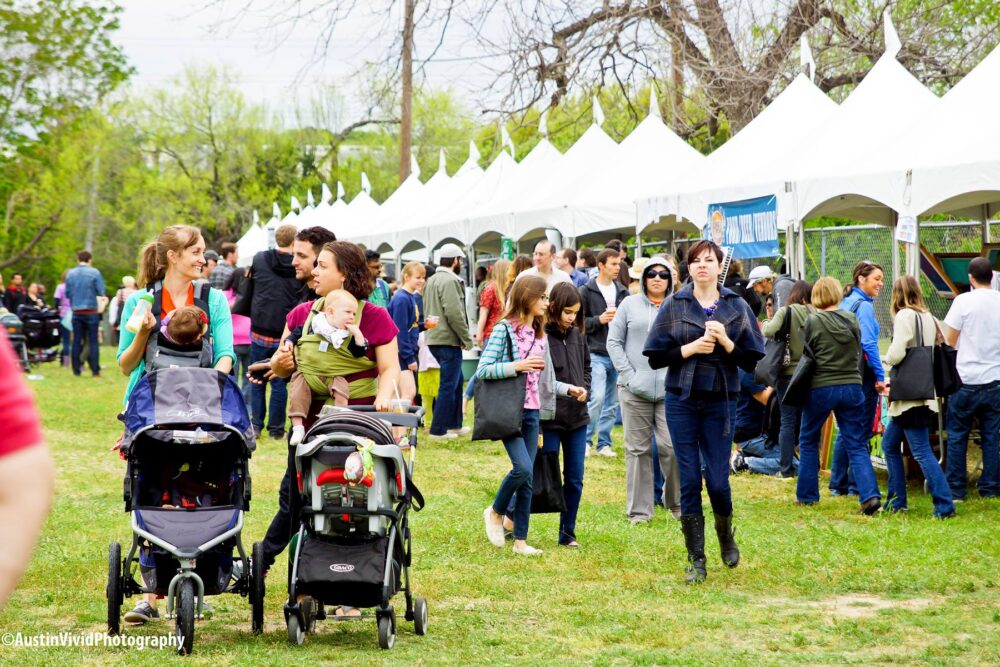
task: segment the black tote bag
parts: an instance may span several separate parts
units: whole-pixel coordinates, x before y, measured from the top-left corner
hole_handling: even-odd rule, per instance
[[[477,380],[474,390],[474,419],[472,440],[501,440],[520,434],[523,417],[523,409],[526,393],[527,375],[519,372],[515,377],[496,380]],[[510,351],[509,358],[513,360],[515,347],[508,327],[505,327],[507,333],[506,343]]]
[[[922,320],[922,315],[914,310],[916,338],[917,345],[906,349],[906,353],[902,361],[891,369],[890,374],[889,401],[916,401],[933,400],[935,396],[934,369],[934,346],[923,345]]]
[[[241,315],[249,317],[251,314],[251,307],[253,298],[254,284],[251,276],[248,272],[243,274],[239,280],[234,282],[233,289],[236,295],[235,299],[231,305],[230,310],[232,314]]]
[[[799,407],[806,404],[812,388],[812,381],[816,371],[816,362],[814,354],[809,344],[809,323],[807,319],[804,332],[803,351],[782,400],[782,404]]]
[[[775,387],[780,376],[789,363],[789,352],[788,348],[791,322],[793,316],[791,307],[787,306],[784,320],[781,330],[772,338],[767,340],[764,347],[765,351],[764,357],[759,361],[755,369],[755,380],[759,383],[764,384],[769,387]]]
[[[561,478],[559,455],[558,450],[553,452],[537,452],[533,472],[533,492],[530,512],[534,514],[549,513],[560,513],[565,511],[566,507]]]
[[[946,343],[939,327],[937,327],[937,333],[936,344],[934,348],[934,362],[933,367],[934,383],[937,396],[942,397],[950,396],[963,385],[957,370],[957,350]]]

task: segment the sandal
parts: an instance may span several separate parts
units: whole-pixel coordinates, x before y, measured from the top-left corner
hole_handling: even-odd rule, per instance
[[[346,606],[339,606],[334,614],[334,619],[338,621],[344,621],[357,620],[362,617],[362,613],[360,609],[356,607]]]

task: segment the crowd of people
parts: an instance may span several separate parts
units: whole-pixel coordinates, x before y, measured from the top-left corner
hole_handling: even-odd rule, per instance
[[[748,471],[795,481],[794,502],[810,506],[820,501],[821,433],[832,412],[837,422],[828,493],[857,496],[861,513],[907,510],[905,451],[909,451],[927,481],[936,517],[953,517],[967,490],[966,454],[970,432],[977,425],[983,452],[979,496],[1000,498],[1000,293],[991,288],[992,268],[984,258],[969,263],[970,291],[956,298],[942,323],[930,315],[916,278],[902,276],[891,285],[892,340],[883,353],[874,303],[884,286],[884,270],[870,261],[858,262],[846,287],[828,275],[811,285],[757,266],[744,278],[738,260],[724,277],[724,250],[707,239],[692,243],[684,256],[638,257],[631,266],[621,241],[578,252],[542,239],[529,256],[498,260],[472,273],[477,284],[465,284],[465,251],[452,243],[439,248],[437,265],[407,262],[398,280],[386,278],[379,254],[339,240],[324,228],[278,227],[275,248],[255,254],[248,269],[240,268],[235,244],[209,251],[198,228],[178,225],[166,228],[141,251],[137,277],[126,277],[110,302],[118,340],[117,366],[129,378],[124,403],[143,374],[187,360],[240,378],[256,433],[298,444],[325,404],[390,409],[394,402],[424,403],[429,440],[454,439],[471,431],[466,416],[479,384],[518,380],[514,407],[521,416],[519,428],[501,439],[512,466],[483,515],[488,542],[500,548],[510,539],[516,555],[542,554],[528,542],[536,453],[561,452],[564,503],[557,536],[559,546],[579,548],[577,523],[588,455],[616,458],[611,430],[622,423],[625,478],[625,517],[633,526],[652,522],[658,505],[679,522],[689,560],[688,583],[707,578],[702,487],[707,489],[723,564],[739,565],[730,474]],[[56,290],[54,306],[66,317],[73,373],[81,375],[85,341],[91,374],[100,375],[97,326],[108,303],[103,277],[84,250]],[[893,397],[903,381],[886,370],[903,368],[914,350],[955,345],[961,386],[947,399],[948,462],[943,470],[932,448],[941,396]],[[263,543],[266,570],[287,546],[295,524],[291,447],[276,512]],[[44,302],[44,288],[15,277],[3,296],[7,307]],[[871,461],[870,440],[882,422],[888,489],[883,496]],[[148,595],[124,619],[139,624],[158,616],[155,595]],[[463,352],[482,348],[473,378],[464,384]],[[766,356],[772,342],[781,342],[779,357]],[[359,611],[345,606],[336,615],[353,617]]]

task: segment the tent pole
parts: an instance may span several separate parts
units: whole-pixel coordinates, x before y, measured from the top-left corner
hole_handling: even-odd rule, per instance
[[[893,210],[892,219],[892,247],[892,269],[893,281],[900,276],[900,259],[899,244],[896,240],[895,232],[898,224],[898,213]]]
[[[919,279],[920,263],[920,229],[919,218],[915,223],[915,242],[912,244],[907,244],[906,247],[907,254],[906,259],[907,263],[905,273]]]
[[[805,232],[803,220],[796,220],[797,231],[796,250],[796,265],[798,274],[798,278],[804,280],[806,275],[805,266]]]
[[[982,205],[982,242],[984,246],[991,242],[990,221],[990,208],[988,203]]]

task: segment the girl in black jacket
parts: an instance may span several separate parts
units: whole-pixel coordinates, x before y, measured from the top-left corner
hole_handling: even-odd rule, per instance
[[[555,419],[541,422],[543,445],[542,451],[558,451],[561,442],[563,450],[563,488],[566,510],[561,514],[558,541],[561,546],[578,547],[575,532],[576,517],[582,495],[587,426],[589,422],[586,392],[581,398],[558,396]],[[577,289],[569,283],[557,283],[551,290],[546,329],[549,342],[549,350],[557,381],[589,389],[591,380],[590,357],[579,311],[581,307],[580,295]]]

